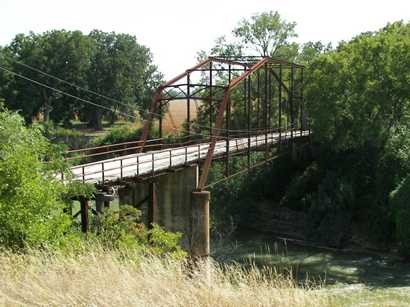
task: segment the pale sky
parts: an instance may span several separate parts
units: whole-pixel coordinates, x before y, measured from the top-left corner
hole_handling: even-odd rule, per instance
[[[241,18],[246,18],[255,13],[272,10],[276,10],[288,21],[293,21],[297,23],[296,31],[299,35],[297,42],[305,42],[310,40],[336,43],[342,40],[346,40],[362,32],[376,30],[391,22],[398,20],[410,21],[410,0],[248,0],[225,1],[221,0],[176,0],[172,1],[162,0],[115,0],[0,0],[0,45],[8,44],[17,33],[40,32],[53,29],[80,30],[86,33],[93,29],[127,33],[137,36],[138,42],[150,48],[154,56],[154,61],[165,75],[169,79],[195,64],[197,52],[203,49],[207,50],[211,48],[216,37],[230,33]]]

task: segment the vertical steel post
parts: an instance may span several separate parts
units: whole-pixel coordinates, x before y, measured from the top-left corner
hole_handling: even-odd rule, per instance
[[[251,76],[248,76],[246,80],[245,78],[245,85],[247,81],[247,120],[248,140],[248,149],[247,158],[248,168],[250,168],[251,164],[251,134],[250,130],[251,126],[250,123],[251,119],[250,115],[251,111]]]
[[[243,102],[244,100],[243,109],[244,119],[246,122],[247,118],[247,78],[243,80]],[[244,67],[244,74],[246,71],[246,67]]]
[[[279,109],[278,116],[279,134],[279,141],[278,148],[280,152],[282,137],[282,65],[280,65],[279,68],[279,73],[278,92],[278,105]]]
[[[226,118],[225,122],[226,134],[226,153],[225,170],[225,174],[228,178],[229,174],[229,159],[230,155],[229,140],[230,118],[231,114],[231,103],[230,98],[227,103]],[[231,64],[229,64],[228,67],[228,87],[232,77],[231,72]]]
[[[256,125],[257,129],[259,129],[259,125],[260,107],[260,72],[258,69],[257,74],[257,112]]]
[[[267,133],[268,127],[268,68],[267,64],[265,64],[264,71],[264,120],[265,140],[265,160],[269,159],[268,158],[268,132]]]
[[[268,70],[268,129],[269,133],[271,132],[272,124],[272,79],[271,68],[269,65]]]
[[[294,122],[294,66],[292,63],[291,67],[290,78],[290,95],[289,99],[290,105],[290,113],[291,131],[291,141],[293,145],[293,138],[294,134],[293,132],[295,123]]]
[[[159,103],[159,113],[158,111],[159,115],[159,138],[162,139],[162,131],[163,133],[162,128],[162,108],[163,106],[162,99]],[[161,140],[160,142],[162,142]]]
[[[304,97],[303,93],[304,87],[304,71],[303,67],[299,69],[301,70],[301,76],[300,83],[301,81],[300,88],[300,135],[302,135],[305,128],[305,118],[304,114],[305,110],[304,103]]]
[[[189,139],[190,141],[190,128],[191,124],[190,107],[190,75],[188,72],[187,77],[187,107],[186,105],[187,111],[187,133],[189,137],[188,141]]]
[[[212,121],[213,105],[212,107],[213,99],[213,64],[211,60],[210,64],[209,75],[209,81],[210,85],[209,90],[209,124],[210,140],[211,138],[213,133],[212,128]]]

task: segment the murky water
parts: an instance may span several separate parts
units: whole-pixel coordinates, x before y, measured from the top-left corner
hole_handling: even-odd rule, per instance
[[[252,262],[259,266],[274,266],[281,270],[291,269],[298,280],[305,280],[306,278],[330,285],[335,283],[352,284],[360,283],[370,287],[410,287],[410,263],[404,263],[396,256],[389,254],[362,252],[347,252],[297,245],[275,237],[271,235],[248,232],[237,236],[228,245],[225,241],[222,248],[215,247],[214,257],[219,261],[247,263]]]

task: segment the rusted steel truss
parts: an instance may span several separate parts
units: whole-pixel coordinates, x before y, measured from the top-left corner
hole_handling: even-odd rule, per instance
[[[163,119],[167,106],[175,100],[182,100],[186,102],[186,124],[178,132],[188,139],[195,134],[201,134],[210,145],[205,159],[202,165],[198,189],[202,191],[207,185],[209,172],[213,158],[216,143],[222,139],[226,140],[225,169],[225,177],[235,175],[230,173],[230,163],[231,155],[229,149],[231,138],[246,137],[250,140],[252,135],[259,134],[265,134],[267,140],[264,150],[264,162],[271,161],[272,154],[268,145],[268,134],[273,131],[279,133],[278,150],[280,150],[282,132],[291,132],[290,143],[298,135],[302,135],[308,128],[308,119],[304,105],[303,92],[303,66],[283,60],[266,57],[249,56],[231,57],[212,56],[198,64],[159,87],[155,94],[144,124],[143,132],[138,143],[138,149],[141,153],[149,140],[149,133],[154,122],[158,125],[159,139],[163,139]],[[200,111],[198,117],[193,121],[192,114],[193,103],[200,103]],[[251,146],[247,146],[247,168],[252,169]]]

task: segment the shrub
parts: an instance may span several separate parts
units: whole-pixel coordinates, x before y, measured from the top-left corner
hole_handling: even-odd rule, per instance
[[[123,126],[116,127],[111,130],[106,134],[100,137],[96,138],[93,142],[93,146],[98,146],[107,145],[124,142],[131,141],[138,141],[142,133],[142,128],[136,128],[131,125],[121,125]]]
[[[178,258],[183,257],[187,254],[181,248],[179,244],[182,234],[178,233],[167,232],[157,225],[154,225],[152,229],[147,229],[141,221],[141,212],[137,209],[131,206],[122,205],[119,211],[109,210],[99,219],[95,219],[94,233],[98,236],[94,238],[107,249],[135,249],[145,253],[157,255],[162,255],[166,254]]]
[[[53,244],[59,241],[71,223],[69,217],[63,213],[62,209],[64,205],[61,198],[64,186],[55,179],[54,172],[59,165],[55,163],[44,163],[45,159],[56,155],[52,147],[38,128],[26,128],[22,117],[17,114],[1,109],[0,114],[0,244],[14,248],[28,246],[36,247],[46,244]]]

